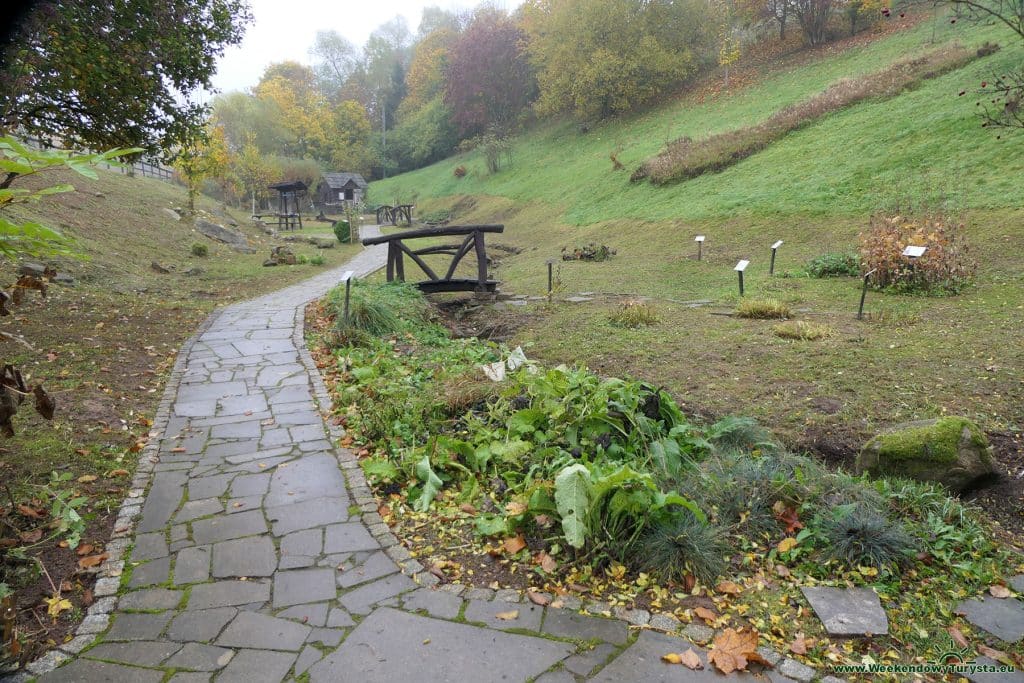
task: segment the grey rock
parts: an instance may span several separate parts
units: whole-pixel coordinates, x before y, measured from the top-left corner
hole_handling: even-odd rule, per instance
[[[181,591],[158,588],[130,592],[122,596],[119,603],[119,608],[123,610],[163,610],[176,608],[180,602],[183,594]]]
[[[1024,595],[1024,573],[1013,577],[1009,579],[1009,585],[1017,592]]]
[[[227,665],[234,656],[234,652],[228,649],[190,642],[166,662],[165,666],[180,669],[196,671],[215,671]]]
[[[59,651],[50,651],[26,667],[29,672],[40,675],[50,672],[67,660],[69,656]]]
[[[714,630],[705,625],[697,623],[690,623],[681,630],[681,634],[688,639],[700,643],[705,643],[711,640],[714,635]]]
[[[353,621],[351,617],[345,610],[338,608],[332,608],[327,619],[326,626],[329,627],[346,627],[353,626],[355,622]]]
[[[269,582],[224,580],[209,584],[201,584],[193,587],[188,603],[187,610],[199,610],[225,606],[244,605],[252,603],[264,603],[270,599],[270,586]]]
[[[225,607],[212,609],[183,612],[175,617],[167,631],[167,637],[172,640],[181,641],[208,642],[216,638],[227,623],[237,615],[238,610],[232,607]]]
[[[229,229],[225,227],[197,217],[194,221],[194,225],[197,231],[210,238],[236,248],[247,250],[251,249],[245,237],[242,233]]]
[[[216,641],[220,646],[259,649],[299,650],[305,641],[311,630],[309,626],[302,625],[290,620],[277,618],[253,612],[241,611]]]
[[[576,679],[572,674],[564,670],[548,671],[536,678],[534,683],[575,683]]]
[[[312,631],[307,639],[307,643],[317,643],[329,647],[336,647],[342,640],[346,632],[340,629],[317,628]]]
[[[543,608],[531,603],[525,604],[513,604],[497,601],[486,602],[470,600],[465,609],[464,616],[467,622],[480,622],[491,628],[502,630],[517,629],[536,631],[540,630]]]
[[[571,653],[571,648],[563,644],[516,634],[498,633],[451,622],[444,622],[383,607],[370,615],[349,635],[340,647],[309,670],[312,683],[332,682],[346,679],[350,672],[359,672],[360,683],[391,683],[395,681],[472,681],[476,683],[506,683],[534,678]]]
[[[654,614],[649,621],[649,626],[655,629],[667,631],[675,631],[681,626],[677,618],[667,614]]]
[[[164,207],[161,210],[166,216],[175,221],[181,221],[181,216],[178,212],[173,209]]]
[[[855,588],[805,587],[801,590],[829,634],[839,636],[876,635],[886,635],[888,631],[888,621],[877,594],[871,588]]]
[[[295,663],[294,667],[296,675],[300,675],[304,673],[314,664],[320,660],[323,656],[321,652],[312,646],[306,646],[299,655]]]
[[[234,577],[256,577],[271,576],[277,568],[277,557],[274,544],[267,535],[253,538],[235,539],[213,545],[213,576],[217,578]]]
[[[620,645],[626,642],[628,635],[628,627],[621,620],[590,617],[566,610],[549,609],[545,618],[542,632],[559,637],[581,640],[597,640]]]
[[[274,607],[281,607],[333,599],[337,594],[337,588],[335,584],[335,571],[330,569],[305,569],[304,570],[282,571],[274,573]]]
[[[43,277],[45,273],[46,267],[44,264],[31,261],[26,261],[21,263],[18,269],[19,275],[26,275],[36,277]]]
[[[96,634],[106,630],[110,622],[110,618],[109,614],[91,614],[84,618],[77,631],[80,634]]]
[[[1024,601],[1012,599],[1004,599],[988,598],[983,601],[975,599],[965,601],[958,606],[955,611],[964,615],[967,620],[1004,641],[1014,643],[1024,638]]]
[[[778,667],[778,672],[785,676],[802,683],[809,683],[817,674],[814,669],[792,659],[786,658]]]
[[[255,683],[260,682],[275,683],[284,680],[296,659],[296,653],[291,653],[257,650],[240,650],[231,662],[221,673],[217,679],[218,683]]]
[[[987,657],[979,656],[975,658],[975,665],[980,666],[991,667],[991,671],[981,671],[969,672],[962,674],[973,683],[1024,683],[1024,671],[1018,670],[1011,672],[1000,671],[998,670],[1006,665]],[[822,683],[825,683],[824,678]]]
[[[150,614],[146,613],[140,614],[116,613],[113,618],[113,625],[105,636],[106,641],[115,641],[157,640],[175,613],[167,611],[162,613]]]

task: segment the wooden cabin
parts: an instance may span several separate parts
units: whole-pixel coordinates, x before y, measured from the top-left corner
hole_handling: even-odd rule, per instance
[[[317,206],[323,215],[339,214],[344,211],[346,204],[358,204],[362,203],[365,191],[368,185],[364,178],[358,173],[337,172],[339,173],[325,173],[317,185],[316,196]]]

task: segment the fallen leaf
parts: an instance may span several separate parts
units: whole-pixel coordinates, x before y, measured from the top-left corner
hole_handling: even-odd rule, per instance
[[[804,525],[799,521],[795,507],[787,505],[782,501],[777,501],[772,508],[776,519],[784,525],[785,532],[791,534],[796,532],[796,530],[804,528]]]
[[[95,555],[83,557],[78,561],[78,565],[83,569],[97,566],[107,559],[107,553],[104,553]]]
[[[796,638],[789,644],[789,649],[793,654],[804,655],[807,653],[807,644],[804,635],[802,634],[797,634]]]
[[[554,518],[549,515],[543,514],[539,514],[534,517],[534,520],[537,525],[543,528],[548,528],[554,524]]]
[[[506,513],[510,516],[514,516],[522,514],[527,511],[527,506],[521,502],[517,501],[511,501],[505,507]]]
[[[55,618],[60,615],[61,612],[72,609],[72,604],[69,600],[63,599],[58,595],[50,598],[45,598],[44,601],[47,605],[47,611],[48,615]]]
[[[1014,662],[1007,653],[987,646],[983,644],[978,644],[977,649],[978,653],[1000,662],[1009,666],[1014,666]]]
[[[94,548],[93,544],[83,544],[78,547],[76,551],[79,556],[84,556],[89,554],[93,552]]]
[[[83,475],[76,479],[78,483],[90,483],[97,480],[99,478],[95,475]]]
[[[43,531],[40,527],[31,531],[22,532],[18,535],[22,542],[31,544],[39,541],[42,537]]]
[[[713,641],[714,647],[708,654],[708,660],[720,671],[725,674],[740,670],[745,670],[749,661],[755,656],[758,643],[758,635],[756,631],[738,630],[727,628],[716,636]]]
[[[473,505],[467,503],[463,503],[465,504],[460,505],[460,510],[465,513],[472,515],[476,515],[478,511]]]
[[[775,566],[775,571],[778,576],[784,578],[789,577],[791,574],[790,570],[785,565],[779,564]]]
[[[675,653],[669,653],[661,656],[661,660],[665,662],[671,664],[682,664],[682,655]]]
[[[548,573],[552,573],[556,571],[558,565],[556,560],[552,556],[542,550],[541,552],[537,554],[536,559],[543,570]]]
[[[693,589],[696,583],[696,577],[691,573],[686,573],[683,577],[683,588],[685,592],[690,593]]]
[[[529,588],[526,593],[528,599],[533,603],[540,606],[548,606],[551,602],[551,598],[546,595]]]
[[[34,518],[39,518],[43,516],[41,511],[24,504],[19,504],[17,507],[18,512],[24,516]]]
[[[129,476],[128,470],[122,469],[117,469],[110,471],[107,475],[107,477],[112,478],[116,477]]]
[[[505,551],[509,554],[515,554],[527,546],[522,534],[513,537],[505,539],[503,544]]]
[[[173,453],[184,453],[186,452],[186,448],[182,447],[174,447],[176,448],[172,448],[170,452]]]
[[[76,453],[83,456],[87,456],[91,453],[88,449],[82,448],[80,449],[76,449],[75,452]]]
[[[696,615],[705,621],[709,623],[717,619],[719,615],[712,610],[708,608],[704,607],[697,607],[694,611]]]
[[[788,552],[797,546],[798,542],[796,538],[792,537],[787,537],[778,543],[777,548],[778,552],[783,553]]]
[[[954,642],[962,648],[966,648],[969,647],[969,643],[961,631],[955,627],[951,626],[947,627],[947,631]]]
[[[716,587],[717,592],[725,594],[738,595],[743,592],[743,588],[734,582],[730,581],[721,581]]]
[[[505,621],[509,621],[517,619],[519,615],[519,610],[511,610],[509,611],[499,612],[495,614],[495,618]]]
[[[680,655],[681,663],[692,670],[702,670],[704,666],[700,659],[698,654],[691,648]]]
[[[91,605],[94,601],[94,595],[92,589],[85,589],[83,593],[81,598],[83,606],[87,607]]]
[[[990,585],[989,592],[993,597],[1001,599],[1009,598],[1011,596],[1011,592],[1005,585]]]

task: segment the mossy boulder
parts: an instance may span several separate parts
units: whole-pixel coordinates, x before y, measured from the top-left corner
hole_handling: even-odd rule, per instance
[[[941,483],[950,489],[959,492],[974,488],[995,477],[997,472],[991,448],[983,431],[972,421],[958,416],[901,424],[875,437],[865,445],[856,460],[856,470],[878,476],[894,476]]]

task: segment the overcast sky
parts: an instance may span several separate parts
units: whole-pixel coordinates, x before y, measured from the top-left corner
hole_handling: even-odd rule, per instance
[[[308,51],[313,43],[316,32],[322,30],[336,30],[358,48],[362,47],[373,30],[397,15],[404,16],[412,33],[418,29],[423,7],[439,6],[445,9],[468,9],[478,4],[472,0],[249,0],[255,21],[248,27],[242,44],[227,49],[220,61],[212,84],[221,91],[244,90],[254,86],[268,64],[288,60],[310,63]],[[503,0],[495,4],[508,9],[518,6],[522,0]]]

